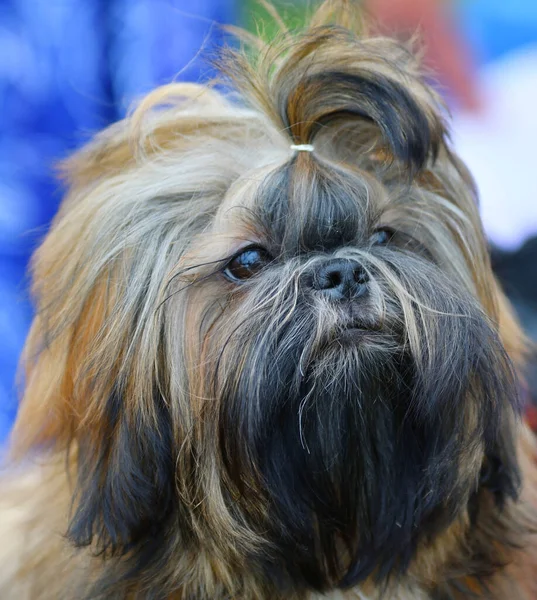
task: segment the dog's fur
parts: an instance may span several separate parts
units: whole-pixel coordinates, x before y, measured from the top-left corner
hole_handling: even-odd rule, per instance
[[[423,80],[417,60],[401,44],[357,33],[352,11],[345,2],[324,4],[301,35],[282,33],[278,42],[248,52],[228,51],[223,63],[242,99],[202,86],[176,84],[154,91],[129,119],[108,129],[64,164],[69,192],[32,265],[37,312],[25,350],[25,389],[0,490],[0,598],[8,599],[138,598],[194,600],[345,598],[411,600],[536,598],[535,541],[531,532],[536,493],[533,439],[521,422],[517,377],[523,366],[525,340],[492,274],[471,177],[446,143],[446,127],[437,96]],[[341,280],[349,264],[355,281],[341,288]],[[292,144],[313,144],[313,152],[291,149]]]

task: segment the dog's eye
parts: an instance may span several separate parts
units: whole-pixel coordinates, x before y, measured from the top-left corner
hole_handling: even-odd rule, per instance
[[[270,263],[272,259],[268,252],[262,248],[258,247],[249,247],[236,256],[228,263],[223,272],[226,277],[233,281],[239,281],[248,279],[255,275],[268,264]]]
[[[386,245],[392,240],[395,235],[395,230],[389,227],[382,227],[377,229],[373,234],[370,239],[372,245]]]

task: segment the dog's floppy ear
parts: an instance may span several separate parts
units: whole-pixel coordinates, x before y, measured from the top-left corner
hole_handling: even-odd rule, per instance
[[[141,105],[142,112],[164,99],[189,97],[186,111],[178,104],[153,111],[145,124],[136,116],[109,129],[67,161],[65,168],[69,192],[47,236],[33,258],[32,272],[36,314],[24,353],[24,393],[11,442],[13,458],[23,457],[34,451],[68,452],[74,475],[72,518],[67,535],[76,543],[119,554],[127,551],[136,543],[156,538],[157,528],[171,515],[175,496],[176,447],[188,448],[184,434],[190,408],[179,388],[184,385],[178,354],[164,350],[165,331],[172,332],[175,345],[180,346],[183,327],[181,303],[164,301],[170,280],[194,234],[203,229],[220,202],[224,191],[242,164],[230,150],[217,165],[212,153],[197,151],[207,138],[214,140],[230,123],[230,108],[216,93],[188,85],[158,91]],[[132,137],[137,135],[138,157],[132,146]],[[198,209],[193,218],[192,203],[195,199]]]
[[[520,450],[517,446],[521,433],[521,428],[517,418],[523,413],[525,401],[523,392],[524,382],[524,374],[531,344],[521,327],[510,303],[497,281],[493,276],[491,283],[492,299],[492,305],[488,306],[484,300],[485,306],[497,322],[499,336],[506,351],[511,361],[516,375],[519,394],[518,401],[515,405],[515,415],[508,412],[504,416],[496,446],[487,450],[480,479],[480,488],[486,489],[493,495],[497,505],[503,507],[506,501],[516,499],[521,489],[521,478],[518,454]]]
[[[27,353],[37,350],[36,356],[28,355],[27,389],[14,434],[14,450],[22,452],[32,443],[50,451],[69,450],[74,484],[72,515],[67,535],[77,545],[93,545],[95,550],[121,555],[139,541],[158,543],[158,529],[171,514],[175,497],[174,478],[176,440],[173,435],[172,416],[157,378],[161,327],[153,309],[157,301],[158,287],[152,267],[164,277],[163,265],[143,264],[142,257],[126,252],[115,257],[116,264],[99,271],[92,286],[85,290],[82,282],[91,280],[92,261],[77,266],[81,274],[71,273],[73,284],[70,290],[63,289],[65,305],[55,299],[50,313],[44,305],[34,322]],[[38,269],[59,248],[50,246],[58,237],[52,234],[40,251]],[[66,322],[65,314],[78,305],[79,310],[71,322]],[[57,265],[69,268],[67,257]],[[50,301],[52,297],[49,289],[46,298]]]
[[[96,550],[115,555],[122,555],[142,541],[147,558],[139,557],[143,562],[154,558],[154,554],[162,544],[163,527],[172,513],[176,496],[174,481],[175,455],[171,419],[164,399],[156,388],[153,396],[148,402],[152,415],[143,415],[145,407],[126,410],[124,404],[130,402],[128,391],[118,388],[113,390],[105,402],[103,429],[99,440],[93,440],[91,434],[79,437],[77,452],[78,481],[73,513],[67,535],[78,547],[94,543]]]

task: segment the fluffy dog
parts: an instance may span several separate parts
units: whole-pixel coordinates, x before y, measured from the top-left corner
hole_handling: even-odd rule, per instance
[[[348,598],[414,600],[535,598],[533,517],[534,491],[533,441],[521,423],[518,376],[523,364],[524,338],[492,274],[471,176],[446,143],[446,126],[437,96],[424,81],[416,58],[399,43],[359,34],[347,4],[323,5],[306,30],[250,52],[228,50],[222,67],[241,97],[194,85],[170,85],[149,95],[129,119],[108,129],[63,165],[70,191],[32,264],[36,315],[26,347],[24,392],[0,491],[0,598],[9,599],[139,598],[191,600]]]

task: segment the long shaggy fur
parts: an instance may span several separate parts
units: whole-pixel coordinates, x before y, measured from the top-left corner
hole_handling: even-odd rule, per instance
[[[534,441],[519,420],[524,338],[492,274],[471,176],[448,146],[444,112],[411,51],[388,39],[366,37],[347,2],[324,3],[303,33],[282,32],[277,42],[224,53],[220,68],[238,94],[224,94],[211,87],[177,83],[152,92],[129,118],[103,132],[62,166],[69,192],[32,265],[36,315],[24,353],[24,393],[0,490],[0,598],[7,599],[134,598],[196,600],[342,599],[455,600],[469,597],[530,600],[536,596],[534,518],[536,484]],[[229,271],[247,252],[265,260],[249,277],[233,278]],[[341,270],[352,264],[355,281],[339,298]],[[296,144],[313,145],[313,152],[292,150]]]

